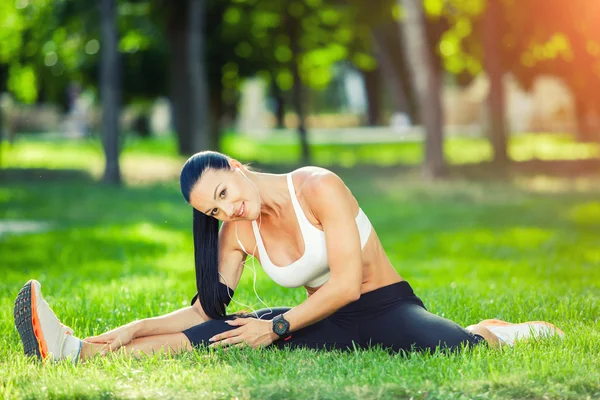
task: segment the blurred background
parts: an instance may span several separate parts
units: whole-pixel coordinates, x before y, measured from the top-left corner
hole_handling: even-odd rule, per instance
[[[380,398],[384,389],[401,397],[503,396],[509,398],[597,398],[600,303],[600,0],[0,0],[0,377],[0,397],[116,397],[193,397],[275,397]],[[263,172],[286,173],[307,164],[329,168],[342,177],[371,221],[392,264],[424,300],[429,310],[465,326],[490,317],[510,321],[545,320],[569,333],[564,345],[529,347],[482,357],[435,357],[435,364],[418,357],[408,363],[357,364],[354,355],[346,362],[297,359],[284,370],[260,359],[233,356],[232,368],[216,363],[200,371],[181,363],[182,381],[173,368],[149,362],[150,378],[139,379],[129,363],[112,363],[81,369],[75,380],[69,367],[56,374],[13,364],[21,347],[11,313],[18,290],[28,279],[37,278],[57,316],[81,337],[100,333],[136,319],[165,314],[188,304],[195,292],[192,210],[179,191],[179,171],[188,156],[203,149],[219,150]],[[258,268],[255,282],[250,260],[227,312],[299,304],[307,297],[305,289],[279,287]],[[309,375],[302,364],[324,368]]]
[[[0,167],[3,179],[36,177],[49,173],[48,169],[76,169],[109,183],[150,179],[175,179],[184,157],[204,149],[220,150],[243,161],[267,165],[374,166],[406,166],[419,169],[426,178],[446,177],[458,168],[468,166],[498,174],[519,169],[582,173],[598,170],[600,131],[600,28],[595,21],[600,11],[600,2],[587,0],[552,2],[540,0],[346,0],[98,0],[91,2],[71,0],[6,0],[0,6]],[[141,158],[150,155],[167,157],[142,167]]]

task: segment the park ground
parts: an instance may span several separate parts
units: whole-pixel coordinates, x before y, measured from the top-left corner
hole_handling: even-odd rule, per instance
[[[532,341],[502,350],[478,348],[454,354],[414,354],[404,357],[376,349],[349,353],[237,349],[228,352],[201,350],[189,354],[134,358],[116,355],[95,359],[76,367],[67,364],[41,365],[25,358],[12,318],[13,301],[22,284],[33,277],[42,283],[45,296],[60,318],[82,338],[134,320],[166,313],[188,304],[195,291],[191,229],[191,211],[179,192],[177,177],[183,158],[175,156],[173,140],[129,141],[121,160],[126,183],[121,189],[98,184],[102,169],[102,149],[96,141],[71,142],[22,139],[3,151],[4,181],[0,183],[0,223],[39,223],[38,231],[0,234],[0,396],[4,398],[337,398],[341,399],[408,398],[600,398],[600,175],[519,174],[499,178],[454,176],[444,181],[424,182],[414,169],[389,167],[400,153],[408,165],[420,162],[419,144],[396,144],[375,148],[321,147],[317,151],[315,164],[334,165],[369,217],[397,271],[410,282],[429,310],[465,326],[490,317],[511,321],[546,320],[566,331],[566,338]],[[595,156],[599,148],[551,139],[532,147],[523,137],[510,145],[513,158],[583,158]],[[244,146],[234,141],[227,144],[229,151],[241,159],[262,157],[262,170],[283,171],[294,164],[281,165],[296,154],[292,147]],[[294,306],[304,300],[304,290],[280,288],[269,280],[257,264],[256,291],[269,306]],[[474,140],[447,144],[452,163],[485,161],[484,145]],[[265,307],[254,297],[252,272],[246,269],[235,295],[237,301],[258,308]],[[352,165],[367,158],[377,167],[362,168]],[[233,302],[229,313],[243,309]]]

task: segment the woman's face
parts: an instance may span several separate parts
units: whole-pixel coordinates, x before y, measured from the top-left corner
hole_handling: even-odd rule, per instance
[[[259,195],[252,182],[241,173],[239,169],[228,170],[210,169],[205,171],[193,188],[190,194],[190,203],[194,208],[207,215],[212,216],[222,221],[250,220],[254,220],[258,219],[261,204]]]

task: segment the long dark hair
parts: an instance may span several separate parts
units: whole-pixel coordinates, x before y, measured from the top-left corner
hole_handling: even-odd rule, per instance
[[[222,319],[226,316],[225,307],[219,295],[218,256],[218,235],[219,225],[218,220],[193,208],[193,233],[195,264],[196,282],[198,297],[204,312],[212,319]],[[204,151],[195,154],[188,159],[182,169],[180,176],[180,184],[182,193],[187,202],[190,203],[190,191],[208,168],[230,170],[229,157],[223,154],[212,151]]]

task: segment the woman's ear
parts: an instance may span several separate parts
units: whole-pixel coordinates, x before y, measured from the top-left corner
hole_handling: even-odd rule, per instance
[[[229,166],[230,164],[231,169],[239,168],[242,169],[243,167],[243,166],[238,160],[234,159],[230,159],[229,162]]]

